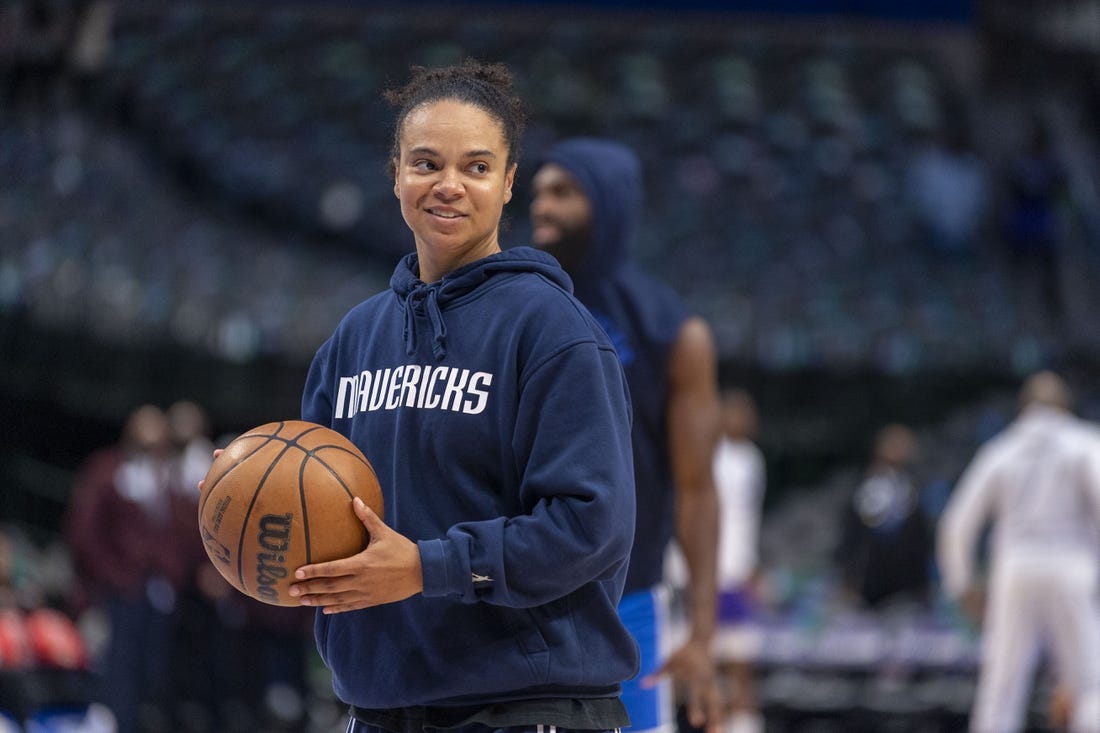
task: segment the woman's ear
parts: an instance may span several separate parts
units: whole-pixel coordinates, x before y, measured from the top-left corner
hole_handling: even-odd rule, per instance
[[[509,169],[506,173],[505,182],[505,187],[504,202],[507,203],[511,200],[513,193],[513,186],[516,173],[518,169],[518,163],[512,163]]]

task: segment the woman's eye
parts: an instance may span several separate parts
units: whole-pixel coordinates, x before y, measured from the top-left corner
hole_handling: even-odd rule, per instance
[[[430,171],[435,169],[435,166],[433,162],[428,160],[417,160],[413,165],[414,169],[425,171]]]
[[[488,165],[482,162],[478,162],[473,164],[470,168],[475,172],[481,174],[487,173],[489,169]]]

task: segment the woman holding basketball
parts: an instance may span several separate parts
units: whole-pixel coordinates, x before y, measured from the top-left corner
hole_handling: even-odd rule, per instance
[[[502,209],[511,198],[524,117],[506,67],[469,62],[441,69],[414,68],[411,82],[387,96],[397,108],[392,157],[394,191],[416,246],[396,267],[389,289],[352,309],[314,358],[303,394],[302,419],[329,426],[351,438],[371,461],[383,488],[387,524],[358,501],[353,508],[372,536],[368,548],[353,557],[299,568],[292,593],[318,610],[315,631],[320,654],[332,672],[335,693],[353,708],[348,732],[407,731],[436,727],[480,733],[492,729],[612,730],[630,724],[619,700],[620,682],[637,671],[637,648],[616,614],[633,533],[634,505],[629,404],[624,377],[611,342],[571,292],[571,283],[553,257],[528,247],[501,250],[498,234]]]

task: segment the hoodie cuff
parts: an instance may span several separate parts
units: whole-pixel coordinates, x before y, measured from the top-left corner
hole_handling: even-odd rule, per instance
[[[449,561],[446,545],[449,541],[441,539],[421,540],[417,542],[421,560],[423,585],[422,596],[428,597],[460,596],[463,589],[454,587],[458,582],[461,576],[457,568],[449,568]]]

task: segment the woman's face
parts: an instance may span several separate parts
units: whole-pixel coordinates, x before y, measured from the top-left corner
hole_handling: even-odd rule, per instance
[[[419,258],[421,281],[432,282],[458,267],[499,251],[498,230],[503,207],[511,198],[516,165],[508,163],[508,146],[500,123],[477,106],[452,100],[440,100],[414,109],[406,118],[400,134],[394,188],[405,221],[414,234]]]

